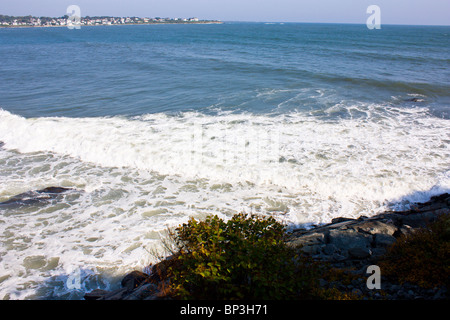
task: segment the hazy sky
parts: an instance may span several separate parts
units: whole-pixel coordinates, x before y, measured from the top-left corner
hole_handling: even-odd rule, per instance
[[[65,15],[67,6],[74,4],[80,7],[82,16],[93,16],[98,15],[117,16],[160,17],[197,17],[201,19],[218,19],[224,21],[252,21],[307,22],[354,23],[365,23],[369,15],[365,12],[368,6],[374,4],[379,6],[381,10],[381,24],[411,24],[450,25],[450,0],[307,0],[67,0],[0,0],[0,14],[13,15],[60,16]]]

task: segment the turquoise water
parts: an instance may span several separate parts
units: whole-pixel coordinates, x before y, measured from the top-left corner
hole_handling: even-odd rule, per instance
[[[225,219],[238,212],[272,215],[290,227],[325,223],[338,216],[352,217],[369,216],[387,209],[400,210],[408,207],[411,201],[425,201],[432,195],[450,191],[450,118],[450,27],[402,26],[383,25],[381,30],[369,30],[365,25],[225,23],[209,25],[98,26],[71,30],[65,28],[0,28],[0,202],[22,193],[52,186],[71,188],[69,192],[43,203],[0,208],[0,298],[23,299],[81,299],[85,290],[115,288],[122,273],[143,268],[153,261],[148,252],[161,246],[161,236],[168,227],[174,227],[192,217],[202,218],[209,214],[217,214]]]

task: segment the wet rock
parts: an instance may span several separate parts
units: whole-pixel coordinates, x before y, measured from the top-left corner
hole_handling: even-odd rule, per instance
[[[105,297],[106,296],[111,292],[109,291],[108,291],[100,289],[96,289],[84,295],[84,297],[85,300],[98,300]]]
[[[419,98],[415,97],[410,99],[406,100],[408,101],[413,102],[423,102],[426,100]]]
[[[42,193],[55,194],[62,193],[73,189],[70,188],[58,187],[49,187],[39,190],[35,191],[38,193]]]
[[[115,290],[98,299],[99,300],[122,300],[127,296],[128,290],[127,288],[122,288]]]
[[[19,194],[3,202],[0,202],[0,208],[8,208],[10,209],[18,207],[25,206],[48,203],[50,200],[57,199],[58,195],[65,192],[72,190],[71,188],[57,187],[49,187],[39,190],[31,191]]]
[[[337,223],[349,221],[353,221],[354,219],[342,217],[337,217],[339,218],[334,218],[331,220],[331,224],[335,224]]]

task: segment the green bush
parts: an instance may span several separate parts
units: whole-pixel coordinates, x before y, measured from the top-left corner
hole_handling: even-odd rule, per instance
[[[301,255],[294,249],[287,246],[285,242],[286,231],[284,226],[272,218],[263,218],[252,215],[237,214],[226,222],[216,216],[211,216],[202,221],[198,221],[193,219],[177,228],[172,235],[178,248],[177,261],[171,268],[170,274],[173,297],[181,299],[287,299],[311,298],[311,294],[317,283],[318,272],[314,264]]]

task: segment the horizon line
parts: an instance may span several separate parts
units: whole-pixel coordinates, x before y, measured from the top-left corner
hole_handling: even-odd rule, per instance
[[[349,22],[309,21],[295,21],[261,20],[226,20],[207,18],[209,19],[201,19],[197,17],[201,21],[219,21],[224,23],[228,22],[229,23],[285,23],[318,24],[341,24],[362,25],[366,24],[363,22]],[[161,17],[157,16],[153,17],[146,16],[126,15],[127,16],[113,15],[87,15],[79,18],[94,17],[114,17],[129,18],[133,17],[138,18],[155,18],[170,19],[181,18],[179,17]],[[446,27],[450,26],[450,24],[421,24],[399,23],[384,23],[381,25],[394,26],[437,26]],[[54,16],[47,16],[41,15],[37,16],[29,14],[27,15],[12,15],[4,14],[0,13],[2,15],[13,17],[27,17],[29,16],[39,18],[39,17],[56,18],[61,18],[68,15],[66,14],[58,17]]]

